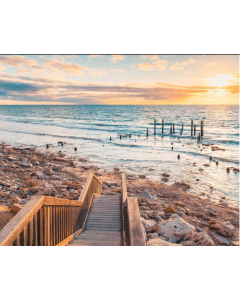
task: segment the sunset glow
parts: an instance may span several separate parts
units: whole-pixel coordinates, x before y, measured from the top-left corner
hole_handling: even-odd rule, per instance
[[[170,105],[174,104],[189,105],[210,104],[237,105],[239,101],[239,56],[227,55],[107,55],[0,55],[0,104],[96,104],[125,105],[129,104],[136,105]]]

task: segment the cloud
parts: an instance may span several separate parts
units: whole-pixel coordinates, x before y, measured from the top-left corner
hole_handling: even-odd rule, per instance
[[[158,55],[140,55],[139,59],[140,58],[142,60],[149,60],[154,61],[155,60],[159,60],[159,59]]]
[[[204,63],[204,66],[214,66],[220,64],[217,62],[211,62],[207,63]]]
[[[48,65],[57,69],[59,69],[76,75],[83,76],[83,70],[86,70],[86,67],[85,67],[78,65],[70,63],[66,63],[55,59],[51,59],[47,61],[47,65]]]
[[[195,64],[196,62],[196,60],[192,58],[189,58],[187,61],[177,62],[171,65],[170,68],[170,69],[175,70],[181,70],[185,67],[184,66],[191,64]]]
[[[112,72],[125,73],[125,70],[123,69],[111,69]]]
[[[126,58],[122,55],[111,55],[110,60],[112,63],[118,63],[116,62],[121,61],[125,59]]]
[[[88,55],[89,59],[99,58],[105,56],[103,55],[89,55],[89,57]]]
[[[145,62],[147,63],[141,63],[137,64],[137,67],[136,65],[137,70],[144,71],[151,71],[156,70],[160,71],[168,69],[167,68],[168,62],[166,60],[162,60],[158,59],[159,60],[156,60],[151,63]]]
[[[6,64],[12,67],[17,67],[22,66],[36,68],[40,68],[39,63],[38,61],[34,59],[30,59],[23,56],[15,55],[0,55],[0,61],[2,64]]]

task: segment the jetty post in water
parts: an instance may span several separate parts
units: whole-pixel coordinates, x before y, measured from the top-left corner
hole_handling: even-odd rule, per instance
[[[156,119],[154,119],[154,135],[156,135]]]
[[[201,137],[203,137],[203,129],[204,121],[201,121]]]
[[[191,120],[191,136],[193,136],[193,120]]]
[[[164,119],[162,119],[162,135],[164,132]]]

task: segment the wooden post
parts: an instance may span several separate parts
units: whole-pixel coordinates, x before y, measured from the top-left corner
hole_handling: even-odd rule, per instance
[[[156,135],[156,119],[154,119],[154,135]]]
[[[170,128],[170,134],[172,134],[172,125]]]
[[[183,128],[184,124],[182,122],[182,131],[183,133]]]
[[[148,127],[147,130],[146,136],[148,137],[149,133],[148,135]]]
[[[203,127],[204,123],[205,122],[201,121],[201,138],[203,135]]]
[[[173,122],[173,134],[175,134],[175,124]]]
[[[164,132],[164,119],[162,119],[162,135]]]
[[[194,124],[194,136],[196,136],[196,124]]]
[[[191,136],[193,136],[193,120],[191,120]]]

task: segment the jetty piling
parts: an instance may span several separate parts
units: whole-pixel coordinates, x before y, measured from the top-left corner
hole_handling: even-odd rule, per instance
[[[164,132],[164,119],[162,119],[162,135]]]
[[[149,133],[148,132],[148,128],[147,126],[147,131],[146,135],[148,138]]]
[[[156,119],[154,119],[154,135],[156,135]]]
[[[191,136],[193,136],[193,120],[191,120]]]
[[[173,122],[173,134],[175,134],[175,124]]]
[[[194,124],[194,136],[196,136],[196,124]]]
[[[203,137],[203,129],[204,121],[201,121],[201,137]]]

